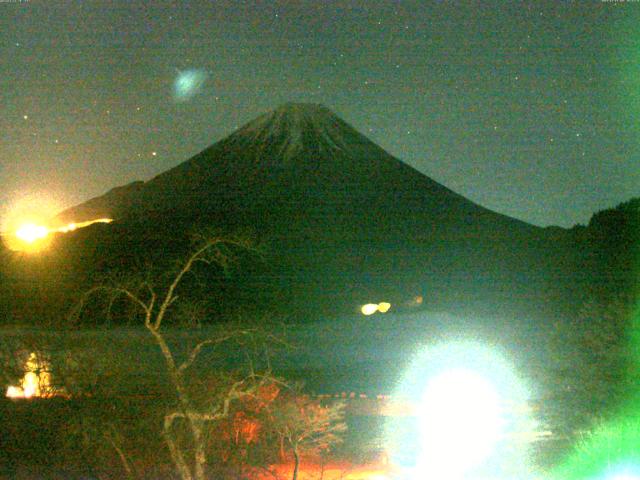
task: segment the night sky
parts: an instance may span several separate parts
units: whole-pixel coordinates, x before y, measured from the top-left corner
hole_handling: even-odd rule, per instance
[[[640,195],[640,1],[459,2],[397,1],[213,1],[201,2],[0,0],[0,216],[21,205],[46,201],[54,210],[69,206],[136,179],[146,180],[190,157],[258,115],[288,101],[322,103],[394,155],[453,190],[486,207],[538,225],[586,223],[593,212]]]

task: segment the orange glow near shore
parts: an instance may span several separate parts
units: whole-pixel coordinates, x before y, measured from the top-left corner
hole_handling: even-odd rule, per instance
[[[74,222],[58,227],[48,227],[41,222],[29,220],[19,223],[19,226],[12,233],[8,233],[3,235],[6,246],[14,251],[35,252],[41,251],[47,246],[50,234],[55,233],[67,233],[98,223],[110,223],[114,220],[106,217],[82,222]]]
[[[18,386],[8,386],[5,397],[13,399],[48,398],[55,396],[64,395],[63,391],[54,388],[51,381],[51,376],[49,364],[45,361],[38,357],[37,353],[31,353],[25,365],[25,373]]]
[[[331,462],[324,464],[302,460],[298,476],[298,480],[316,480],[319,478],[326,480],[389,480],[392,478],[397,478],[395,468],[391,467],[381,458],[374,462],[367,464],[357,465],[346,462]],[[294,467],[292,462],[286,464],[274,465],[266,472],[250,477],[256,480],[266,480],[276,478],[290,478]]]

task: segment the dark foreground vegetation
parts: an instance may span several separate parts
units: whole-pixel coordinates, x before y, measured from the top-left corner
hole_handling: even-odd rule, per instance
[[[488,304],[478,311],[466,306],[451,312],[436,303],[371,317],[347,314],[309,323],[302,313],[283,315],[282,304],[271,310],[263,297],[248,303],[248,314],[226,304],[224,312],[209,308],[229,289],[230,298],[248,298],[242,280],[234,284],[234,277],[262,260],[249,242],[209,243],[217,247],[198,251],[204,245],[180,249],[176,256],[151,265],[127,259],[123,268],[101,264],[101,275],[64,276],[61,283],[46,284],[53,274],[46,259],[35,260],[5,253],[10,259],[3,271],[3,309],[13,324],[2,329],[0,343],[2,385],[16,385],[30,354],[36,351],[49,367],[58,397],[26,400],[2,400],[0,408],[0,475],[11,478],[244,478],[285,458],[294,464],[299,456],[346,458],[351,462],[377,455],[381,448],[381,436],[345,431],[344,405],[315,397],[311,393],[355,392],[370,395],[389,394],[416,349],[448,338],[468,338],[497,346],[506,353],[530,386],[537,417],[560,441],[538,446],[538,461],[545,466],[560,462],[579,437],[620,409],[637,390],[637,268],[640,201],[634,201],[595,215],[590,225],[562,233],[563,242],[573,243],[575,255],[562,288],[568,299],[562,306],[544,304],[516,317]],[[346,425],[363,427],[361,419],[347,415]],[[314,430],[312,435],[295,436],[299,428]],[[32,269],[17,274],[24,264]]]
[[[353,392],[375,398],[377,394],[390,394],[416,352],[426,345],[465,337],[500,347],[532,390],[532,405],[543,430],[552,430],[553,437],[534,445],[537,465],[547,468],[561,461],[594,425],[600,424],[625,401],[634,388],[626,335],[612,338],[611,330],[600,326],[581,335],[554,324],[527,332],[507,321],[496,330],[497,319],[476,319],[472,330],[467,320],[448,315],[423,313],[354,318],[310,324],[286,325],[286,346],[270,343],[269,367],[263,358],[256,358],[252,368],[273,375],[274,383],[261,391],[268,409],[237,402],[228,417],[207,425],[207,472],[215,478],[233,478],[282,461],[281,442],[271,416],[281,401],[294,395],[339,394]],[[175,470],[162,433],[163,417],[178,401],[163,363],[162,355],[143,329],[120,328],[58,332],[3,330],[2,343],[10,351],[31,352],[35,344],[48,353],[57,387],[72,395],[70,399],[2,400],[3,436],[3,467],[8,473],[32,471],[37,479],[63,471],[67,478],[126,478],[174,478]],[[246,354],[255,355],[255,344],[244,343],[204,352],[194,367],[193,388],[205,399],[220,398],[234,381],[247,376]],[[321,453],[353,463],[374,459],[384,449],[384,418],[374,414],[369,417],[346,414],[347,432],[340,434],[344,441]],[[226,328],[168,329],[166,340],[179,359],[185,359],[190,347],[220,335]],[[621,306],[589,306],[585,308],[581,322],[622,322],[628,313]],[[306,381],[304,392],[289,389],[299,381]],[[284,452],[285,461],[294,461],[290,450]],[[17,374],[6,382],[15,385]],[[335,399],[322,400],[327,407]],[[583,348],[584,341],[592,346],[587,350]]]

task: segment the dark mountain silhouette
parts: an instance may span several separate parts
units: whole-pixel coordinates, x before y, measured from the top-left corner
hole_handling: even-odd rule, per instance
[[[323,106],[307,104],[287,104],[256,119],[190,159],[144,183],[134,182],[61,213],[58,220],[68,222],[109,216],[117,221],[107,229],[119,234],[118,247],[143,253],[146,248],[163,249],[161,237],[174,236],[198,226],[217,225],[223,232],[249,228],[269,243],[269,272],[251,272],[253,288],[263,289],[277,285],[282,297],[327,308],[352,308],[359,303],[389,299],[402,303],[420,295],[433,308],[447,308],[453,305],[484,305],[490,310],[531,303],[533,297],[558,295],[566,276],[556,263],[566,260],[564,236],[553,230],[539,228],[483,208],[443,186],[387,153]]]
[[[421,236],[429,235],[424,226],[438,225],[438,229],[458,229],[456,223],[479,227],[489,220],[493,225],[506,226],[530,233],[536,228],[497,214],[475,205],[393,157],[344,122],[323,106],[304,104],[288,104],[249,123],[227,138],[215,144],[189,160],[145,183],[139,182],[116,188],[106,194],[59,214],[62,220],[75,221],[107,216],[122,220],[159,214],[199,217],[199,210],[228,214],[231,209],[258,214],[257,221],[265,224],[274,221],[291,226],[292,220],[307,227],[315,222],[325,230],[336,220],[348,222],[350,231],[353,223],[375,227],[386,232],[407,229]],[[362,213],[360,220],[354,213]],[[376,207],[385,210],[376,213]],[[288,214],[281,219],[278,214]]]
[[[610,298],[622,295],[637,296],[640,292],[638,282],[638,269],[640,265],[640,198],[635,198],[611,208],[594,213],[587,226],[577,225],[568,231],[573,243],[572,247],[579,259],[580,270],[576,274],[576,279],[588,286],[588,295],[593,298]]]

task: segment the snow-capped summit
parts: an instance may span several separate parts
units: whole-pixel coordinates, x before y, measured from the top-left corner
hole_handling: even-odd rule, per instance
[[[188,160],[144,183],[136,183],[116,189],[62,213],[59,218],[66,222],[105,217],[116,219],[115,225],[142,224],[176,234],[192,225],[214,225],[225,231],[248,228],[268,240],[272,253],[279,257],[279,275],[294,277],[290,284],[311,284],[339,290],[364,284],[381,286],[421,285],[420,290],[445,283],[447,291],[498,289],[528,283],[523,278],[544,278],[539,271],[540,250],[547,246],[546,235],[542,229],[483,208],[433,180],[388,153],[322,105],[289,103],[258,117]]]

